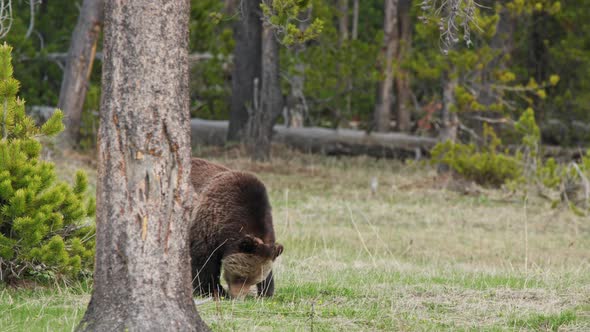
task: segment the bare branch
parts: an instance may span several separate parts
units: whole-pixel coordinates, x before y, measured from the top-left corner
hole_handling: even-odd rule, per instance
[[[469,48],[473,44],[471,38],[471,24],[481,30],[477,24],[476,11],[476,7],[483,7],[474,0],[422,0],[420,7],[426,14],[419,17],[419,19],[426,23],[429,19],[429,15],[433,15],[438,18],[437,22],[440,33],[440,47],[444,54],[448,54],[448,52],[453,46],[459,42],[461,30],[463,34],[463,40]]]
[[[29,0],[30,8],[30,15],[29,26],[27,31],[25,35],[25,39],[28,39],[32,33],[34,29],[35,19],[35,5],[37,4],[38,0]]]

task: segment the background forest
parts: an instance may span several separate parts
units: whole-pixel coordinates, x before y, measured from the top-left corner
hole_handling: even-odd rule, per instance
[[[183,42],[156,36],[152,45],[170,45],[145,51],[134,37],[149,38],[150,21],[140,23],[146,29],[109,31],[129,39],[104,38],[104,21],[115,27],[120,14],[104,17],[103,0],[0,0],[0,98],[4,101],[0,141],[0,331],[75,330],[84,315],[93,288],[98,284],[92,278],[98,251],[95,214],[112,209],[113,191],[101,184],[101,164],[97,159],[99,113],[103,115],[101,129],[138,122],[137,141],[150,138],[163,122],[165,128],[172,128],[188,141],[178,118],[175,126],[166,127],[164,121],[149,121],[140,102],[115,110],[112,102],[132,93],[112,94],[117,79],[157,90],[166,85],[150,84],[162,66],[154,66],[152,55],[180,64],[158,73],[182,73],[189,63],[192,155],[256,174],[265,183],[272,207],[276,239],[285,245],[285,252],[276,262],[277,292],[271,299],[250,297],[242,301],[194,299],[203,321],[214,330],[590,330],[590,4],[585,0],[190,0],[189,58],[161,56]],[[108,81],[101,75],[104,60],[105,68],[116,56],[103,59],[103,45],[124,40],[150,70],[131,70],[135,81],[124,75]],[[136,241],[148,234],[147,218],[137,227],[142,237],[121,227],[125,220],[107,220],[114,225],[105,238],[116,238],[115,230]],[[136,0],[137,8],[145,9],[155,4],[149,0]],[[175,112],[163,107],[157,116],[168,119]],[[187,13],[189,3],[169,2]],[[140,100],[159,95],[135,91]],[[170,13],[156,17],[163,27]],[[139,150],[132,157],[144,161],[145,154]],[[141,174],[129,164],[129,174]],[[151,207],[165,200],[153,199]]]
[[[482,123],[502,123],[499,119],[517,119],[529,106],[534,109],[544,143],[565,146],[578,146],[588,141],[590,133],[590,101],[589,12],[580,9],[585,1],[481,1],[469,34],[458,31],[458,41],[448,48],[439,36],[445,18],[432,15],[432,3],[404,0],[396,2],[395,17],[386,17],[394,23],[392,38],[385,38],[385,23],[384,1],[327,1],[313,0],[311,9],[303,11],[295,22],[304,29],[315,19],[322,20],[323,28],[316,38],[294,45],[282,44],[280,48],[280,81],[283,106],[301,111],[301,124],[337,128],[358,128],[383,131],[395,130],[435,136],[443,124],[440,113],[459,111],[459,137],[472,140],[482,131]],[[22,95],[29,105],[57,105],[66,56],[81,4],[58,0],[36,2],[33,21],[28,1],[14,1],[14,22],[6,40],[14,47],[15,75],[22,83]],[[241,17],[239,7],[232,1],[205,0],[192,2],[191,27],[191,52],[200,58],[192,63],[191,100],[193,116],[208,119],[229,119],[231,108],[233,58],[254,56],[248,53],[234,54],[235,41],[233,31]],[[82,122],[82,147],[92,147],[97,125],[96,115],[100,98],[100,61],[96,61],[92,69]],[[385,118],[376,116],[376,105],[381,97],[378,88],[386,77],[382,62],[387,46],[394,43],[392,102]],[[288,113],[282,113],[278,121],[283,122]],[[445,90],[452,91],[445,100]]]

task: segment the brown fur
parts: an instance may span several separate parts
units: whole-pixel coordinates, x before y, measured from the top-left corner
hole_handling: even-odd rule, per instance
[[[228,283],[230,295],[241,294],[235,289],[240,282],[240,287],[246,290],[256,284],[260,295],[273,295],[274,283],[270,266],[276,257],[282,253],[283,247],[275,241],[271,210],[265,187],[254,175],[248,173],[233,171],[225,167],[200,159],[192,159],[191,179],[197,196],[195,204],[196,215],[190,234],[191,241],[190,247],[193,277],[193,287],[196,293],[203,295],[226,295],[219,282],[223,262],[225,262],[224,277]],[[260,279],[263,271],[265,279]]]

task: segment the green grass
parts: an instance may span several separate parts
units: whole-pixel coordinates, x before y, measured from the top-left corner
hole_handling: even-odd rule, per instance
[[[15,331],[72,331],[82,317],[89,298],[88,291],[82,292],[77,291],[71,288],[65,289],[22,289],[16,290],[12,289],[2,288],[0,291],[0,330],[4,332]]]
[[[555,314],[543,315],[545,314],[534,314],[527,318],[523,319],[517,319],[511,324],[517,328],[525,328],[537,330],[550,331],[557,331],[561,328],[576,321],[577,317],[576,312],[572,310],[568,310]]]
[[[237,169],[245,169],[257,173],[266,184],[272,200],[274,220],[278,241],[285,245],[285,251],[276,264],[277,285],[276,296],[271,299],[248,298],[242,301],[210,301],[199,306],[200,315],[216,331],[422,331],[441,330],[464,331],[590,331],[590,223],[564,210],[552,210],[542,201],[530,200],[526,211],[520,199],[500,191],[481,190],[478,195],[465,196],[442,188],[433,170],[419,165],[364,158],[329,158],[283,152],[270,164],[250,164],[237,149],[228,150],[208,150],[200,154]],[[88,291],[76,289],[6,289],[0,289],[0,331],[70,331],[81,317],[89,298]],[[371,194],[369,184],[372,176],[379,180],[377,194]]]

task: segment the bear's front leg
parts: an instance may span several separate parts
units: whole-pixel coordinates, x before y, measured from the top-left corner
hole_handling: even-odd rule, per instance
[[[266,278],[261,282],[256,285],[257,287],[257,292],[258,296],[265,297],[272,297],[274,294],[274,280],[272,270],[271,270]]]
[[[211,257],[208,262],[193,262],[193,292],[203,297],[212,296],[217,299],[221,297],[226,297],[227,295],[220,282],[221,262],[218,257]]]

